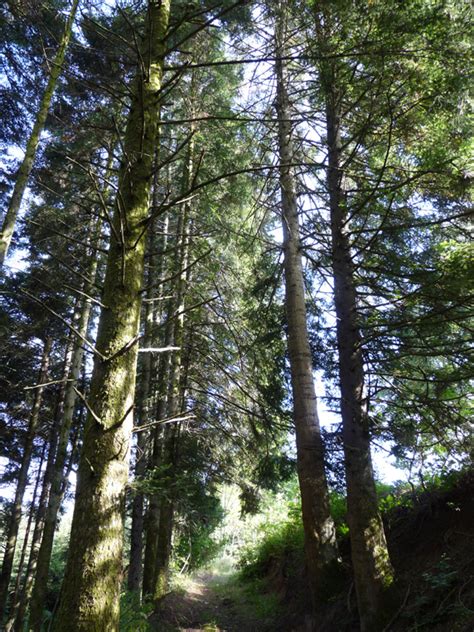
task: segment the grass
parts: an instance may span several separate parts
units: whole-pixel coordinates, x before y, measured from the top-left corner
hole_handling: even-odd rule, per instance
[[[194,626],[206,632],[218,632],[225,629],[256,630],[263,632],[273,630],[275,619],[281,609],[276,595],[265,591],[264,581],[258,580],[243,583],[240,579],[234,567],[231,558],[216,560],[212,566],[194,575],[188,576],[183,575],[176,578],[173,587],[174,596],[168,607],[172,618],[177,615],[176,623],[172,622],[165,613],[155,629],[161,632],[176,632],[186,626],[192,621]]]
[[[265,592],[264,581],[256,580],[243,582],[236,573],[222,581],[213,585],[213,592],[223,600],[230,600],[238,617],[248,621],[261,620],[264,624],[266,619],[273,619],[278,616],[281,609],[278,597],[275,593]]]

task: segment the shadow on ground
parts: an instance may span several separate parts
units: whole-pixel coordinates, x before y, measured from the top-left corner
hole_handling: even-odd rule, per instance
[[[197,575],[182,588],[174,591],[164,597],[150,619],[151,629],[162,632],[269,632],[275,629],[275,622],[279,612],[278,602],[274,594],[262,594],[245,587],[239,583],[235,575],[218,575],[203,571]]]

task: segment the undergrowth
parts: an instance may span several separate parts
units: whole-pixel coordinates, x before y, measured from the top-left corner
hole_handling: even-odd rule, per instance
[[[301,521],[292,516],[287,522],[283,522],[275,525],[269,525],[262,533],[262,540],[255,546],[248,546],[243,549],[237,566],[243,579],[253,579],[262,577],[267,573],[270,562],[286,557],[296,557],[298,561],[303,562],[303,555],[304,535]]]
[[[153,610],[153,606],[151,602],[146,602],[141,603],[137,593],[127,591],[121,594],[120,605],[120,624],[119,628],[120,632],[151,632],[151,628],[148,622],[148,618]]]
[[[444,551],[445,543],[441,540],[437,547],[438,561],[432,565],[423,567],[411,572],[411,577],[402,581],[402,592],[406,595],[407,587],[403,582],[415,581],[416,593],[412,593],[398,618],[398,622],[405,621],[403,629],[412,632],[432,629],[436,626],[454,622],[456,626],[472,620],[473,614],[471,597],[466,594],[474,579],[468,571],[469,560],[454,560]],[[471,485],[468,472],[452,472],[421,479],[418,486],[401,483],[393,485],[377,484],[380,510],[384,517],[389,536],[393,527],[400,536],[400,529],[405,529],[404,525],[424,525],[418,536],[422,540],[426,529],[437,531],[431,520],[435,519],[438,504],[455,515],[461,511],[457,498],[461,489],[469,498]],[[304,536],[299,504],[292,499],[286,520],[261,526],[261,539],[255,544],[244,547],[237,565],[240,577],[255,593],[264,591],[276,568],[280,568],[280,575],[287,587],[296,584],[304,566]],[[341,546],[350,534],[346,519],[346,499],[341,494],[333,493],[331,497],[331,510],[342,550],[349,551],[348,546]],[[412,554],[404,549],[399,551],[404,556]],[[410,540],[416,537],[416,531],[408,535]],[[419,564],[426,564],[421,556]],[[453,630],[465,630],[454,626]]]
[[[223,601],[227,600],[231,600],[234,608],[240,618],[244,620],[252,621],[269,622],[279,615],[281,608],[278,597],[275,593],[268,591],[263,580],[258,578],[246,578],[238,575],[228,579],[220,584],[214,585],[213,590]]]

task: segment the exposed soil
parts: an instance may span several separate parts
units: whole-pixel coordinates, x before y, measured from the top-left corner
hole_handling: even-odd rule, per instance
[[[472,632],[474,628],[474,472],[466,475],[449,491],[427,493],[415,500],[413,506],[396,508],[384,516],[390,552],[397,576],[385,630],[392,632]],[[293,632],[307,630],[309,605],[303,566],[283,554],[277,559],[270,559],[264,576],[258,584],[240,584],[234,577],[201,572],[181,590],[172,592],[164,598],[151,618],[152,629],[162,632]],[[339,590],[318,615],[318,630],[326,632],[352,632],[359,630],[354,590],[350,571]],[[350,569],[349,542],[347,538],[340,543],[346,568]]]
[[[256,596],[249,595],[242,586],[238,584],[233,576],[227,577],[203,572],[195,576],[186,589],[172,592],[162,599],[157,609],[150,619],[152,630],[171,632],[264,632],[274,630],[274,619],[278,609],[272,607],[275,601],[270,595],[267,600],[260,595],[257,603],[251,598]]]

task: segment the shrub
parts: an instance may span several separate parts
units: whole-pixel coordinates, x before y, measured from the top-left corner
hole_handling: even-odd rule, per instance
[[[149,602],[140,603],[139,594],[127,591],[121,594],[120,605],[120,632],[151,632],[151,628],[148,622],[148,617],[153,610],[153,605]]]
[[[301,520],[291,517],[288,521],[272,525],[266,525],[262,531],[262,540],[256,545],[245,547],[242,552],[237,565],[240,570],[242,577],[246,579],[252,579],[264,577],[271,562],[274,560],[289,558],[302,561],[303,557],[304,535]]]

